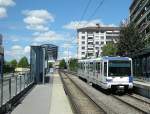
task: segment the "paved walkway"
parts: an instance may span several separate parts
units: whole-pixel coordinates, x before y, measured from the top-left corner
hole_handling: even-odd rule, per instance
[[[51,84],[40,85],[36,85],[33,89],[25,98],[11,113],[12,114],[72,114],[72,111],[68,100],[64,91],[63,86],[61,82],[60,78],[58,74],[53,74],[53,76],[51,76],[50,83]]]
[[[71,108],[69,104],[69,102],[64,91],[62,83],[60,79],[60,77],[57,73],[56,75],[55,73],[53,81],[52,97],[50,112],[49,114],[73,114]]]

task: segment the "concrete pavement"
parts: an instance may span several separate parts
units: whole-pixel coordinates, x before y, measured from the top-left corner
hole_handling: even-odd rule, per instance
[[[67,98],[63,88],[62,81],[61,83],[60,76],[58,74],[54,74],[53,85],[52,94],[52,98],[50,112],[49,114],[73,114],[72,110],[69,103],[68,98]]]
[[[50,79],[50,83],[42,85],[36,85],[33,89],[25,98],[11,113],[12,114],[73,114],[67,97],[64,91],[62,83],[58,74],[56,73],[57,74],[53,74]]]

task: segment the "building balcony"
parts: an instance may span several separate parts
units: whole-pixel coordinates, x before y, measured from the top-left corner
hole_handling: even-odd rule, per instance
[[[141,23],[143,19],[147,17],[146,16],[150,13],[150,7],[149,7],[146,13],[137,21],[136,25],[137,27],[140,23],[140,21]]]
[[[130,14],[132,15],[135,10],[141,1],[142,0],[137,0],[133,1],[137,3],[132,4],[130,8]]]
[[[94,42],[94,39],[88,39],[88,44],[90,42]]]
[[[137,17],[141,12],[149,1],[150,0],[146,0],[141,6],[138,10],[134,16],[131,21],[134,22]]]
[[[148,21],[146,22],[141,25],[139,30],[141,31],[139,32],[143,32],[149,25],[150,27],[150,21]]]
[[[93,52],[94,50],[94,48],[88,48],[87,52],[88,51],[89,52]]]
[[[90,37],[94,37],[94,34],[90,33],[88,33],[87,36]]]

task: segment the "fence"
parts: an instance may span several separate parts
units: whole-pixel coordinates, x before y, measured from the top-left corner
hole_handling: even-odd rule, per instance
[[[24,74],[20,75],[16,75],[12,77],[8,78],[1,79],[0,82],[0,107],[2,107],[4,105],[17,95],[21,92],[31,84],[33,83],[33,77],[29,74],[31,73],[27,72]]]

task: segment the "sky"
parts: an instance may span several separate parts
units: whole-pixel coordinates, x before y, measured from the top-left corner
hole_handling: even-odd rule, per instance
[[[119,26],[120,22],[125,19],[129,17],[129,7],[132,1],[133,0],[92,0],[89,2],[89,0],[0,0],[0,32],[3,36],[3,41],[5,60],[9,61],[13,59],[19,60],[21,57],[26,56],[29,58],[30,54],[30,45],[39,45],[47,43],[54,44],[59,46],[59,59],[66,58],[68,55],[68,49],[69,51],[69,57],[77,57],[77,43],[76,34],[77,36],[76,28],[85,26],[95,26],[96,23],[100,23],[101,26]],[[96,9],[100,3],[102,3],[100,7],[96,10]],[[89,3],[89,6],[85,12],[85,10],[88,4]]]

